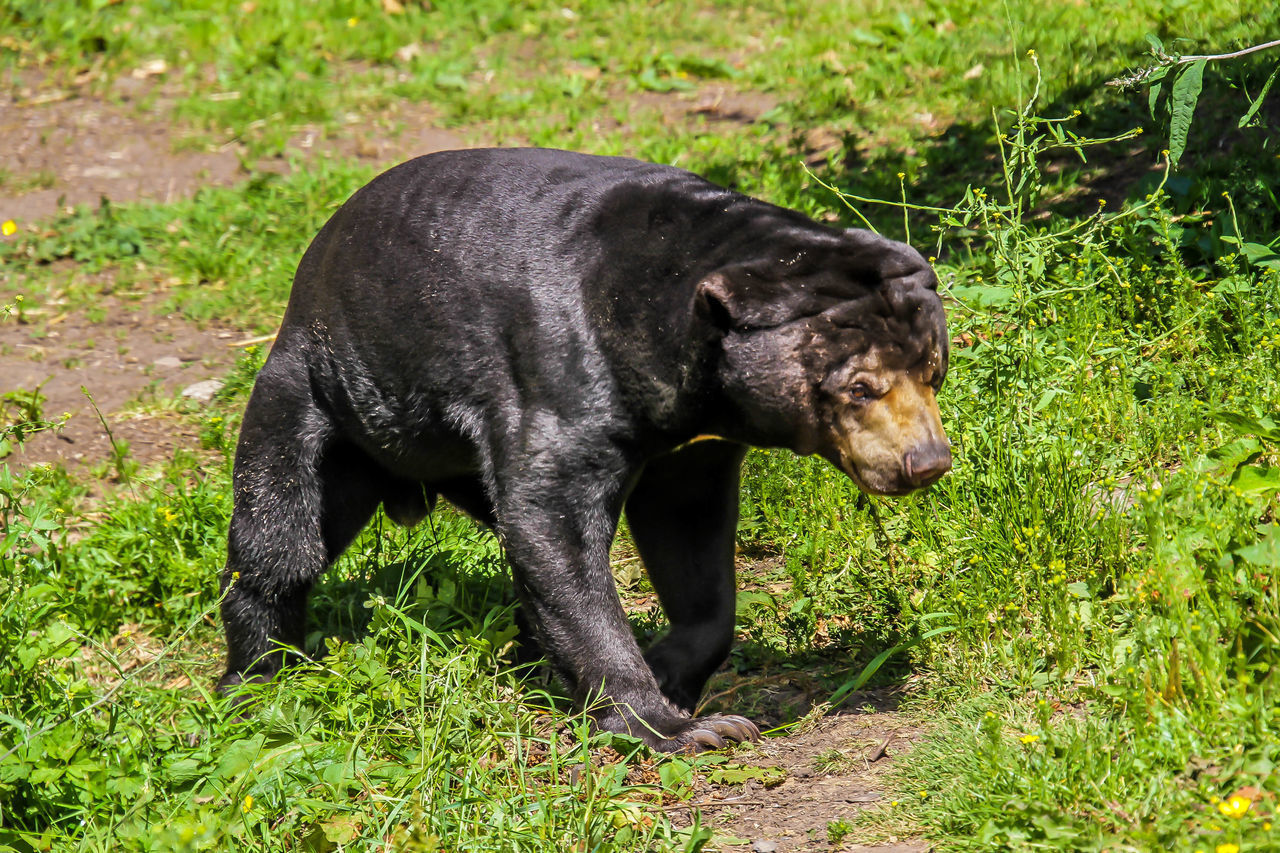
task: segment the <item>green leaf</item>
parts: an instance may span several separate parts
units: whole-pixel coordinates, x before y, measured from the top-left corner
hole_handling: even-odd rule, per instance
[[[468,89],[468,83],[465,77],[457,72],[449,71],[443,71],[436,74],[432,82],[436,88],[451,91],[462,91]]]
[[[1261,452],[1263,445],[1258,439],[1248,435],[1236,439],[1212,450],[1196,461],[1194,465],[1195,470],[1201,471],[1222,470],[1233,471],[1243,463],[1250,460]]]
[[[1003,287],[984,285],[960,285],[951,287],[949,293],[957,299],[967,304],[972,308],[991,307],[1003,305],[1011,301],[1014,295],[1012,289]]]
[[[1184,152],[1195,108],[1202,89],[1204,69],[1207,60],[1199,60],[1190,64],[1176,77],[1171,93],[1170,160],[1176,166]]]
[[[673,76],[660,76],[651,66],[634,77],[635,82],[643,89],[654,92],[665,93],[675,91],[686,91],[694,88],[692,83]]]
[[[1253,283],[1248,277],[1242,276],[1229,276],[1210,289],[1215,293],[1231,295],[1243,293],[1247,293],[1253,290]]]
[[[1280,526],[1273,524],[1261,529],[1265,534],[1260,541],[1252,545],[1240,548],[1235,553],[1251,563],[1260,566],[1270,568],[1280,568]]]
[[[675,60],[675,64],[678,69],[692,75],[703,78],[735,78],[741,76],[739,71],[723,60],[716,58],[696,56],[685,56]]]
[[[33,770],[30,775],[28,781],[34,785],[43,785],[58,781],[65,774],[65,768],[61,767],[41,767]]]
[[[170,778],[175,783],[179,784],[192,781],[200,775],[203,765],[198,759],[190,758],[181,758],[168,763],[166,768]]]
[[[1249,242],[1243,242],[1239,244],[1242,251],[1249,263],[1254,266],[1280,271],[1280,255],[1266,245]]]
[[[1033,408],[1033,412],[1039,412],[1048,407],[1054,398],[1064,392],[1060,389],[1050,388],[1043,393]]]
[[[345,761],[334,761],[323,768],[320,774],[322,780],[338,792],[344,792],[355,783],[354,768]]]
[[[736,612],[740,615],[744,615],[754,606],[759,605],[771,607],[776,605],[775,597],[768,593],[757,590],[740,590],[737,595]]]
[[[1155,84],[1150,86],[1148,94],[1148,98],[1149,112],[1153,120],[1156,118],[1156,110],[1161,96],[1163,92],[1163,82],[1155,82]]]
[[[752,781],[758,782],[766,788],[773,787],[785,781],[787,774],[785,769],[777,767],[762,767],[734,763],[730,763],[715,769],[707,774],[707,780],[714,784],[737,785]]]
[[[1280,443],[1280,427],[1272,417],[1254,417],[1239,412],[1229,411],[1216,411],[1211,416],[1214,420],[1230,428],[1239,435],[1254,435],[1265,441]]]
[[[1254,495],[1259,494],[1272,494],[1280,492],[1280,468],[1275,467],[1246,465],[1237,470],[1231,481],[1231,485],[1242,494]]]
[[[322,825],[325,838],[339,847],[349,844],[360,835],[363,823],[360,815],[337,815],[325,821]]]
[[[232,742],[223,752],[219,759],[218,764],[212,775],[216,778],[223,780],[231,780],[248,771],[262,751],[264,736],[259,734]]]
[[[688,796],[691,791],[691,786],[694,780],[694,770],[691,764],[678,758],[672,758],[659,765],[659,777],[663,787],[669,791],[683,798]]]
[[[1244,128],[1257,112],[1267,95],[1272,84],[1280,72],[1280,65],[1277,65],[1267,80],[1259,94],[1251,103],[1249,109],[1240,119],[1237,126],[1240,128]]]

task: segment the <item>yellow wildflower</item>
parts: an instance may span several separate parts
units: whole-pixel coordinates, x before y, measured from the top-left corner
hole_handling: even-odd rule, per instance
[[[6,237],[12,236],[17,230],[17,226],[14,220],[10,219],[0,224],[0,232]]]
[[[1030,744],[1035,742],[1039,740],[1039,735],[1033,735],[1029,734],[1021,737],[1020,739],[1021,743],[1026,744]]]
[[[1247,797],[1240,795],[1235,795],[1217,804],[1218,810],[1225,816],[1233,818],[1239,818],[1245,815],[1249,811],[1252,801]]]
[[[1238,845],[1233,843],[1224,843],[1216,846],[1215,853],[1239,853],[1240,849]]]

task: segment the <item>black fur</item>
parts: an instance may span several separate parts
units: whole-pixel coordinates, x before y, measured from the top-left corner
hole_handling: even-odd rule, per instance
[[[677,168],[537,149],[457,151],[430,155],[393,168],[357,192],[324,227],[301,260],[283,325],[249,402],[238,447],[223,612],[230,651],[224,690],[247,678],[270,678],[284,662],[280,648],[303,643],[307,591],[383,502],[392,519],[411,524],[441,495],[494,528],[505,548],[524,609],[558,675],[604,729],[632,732],[665,750],[755,737],[754,726],[739,717],[690,718],[700,690],[730,649],[734,624],[734,546],[739,468],[747,445],[786,446],[803,453],[825,452],[815,414],[797,382],[815,385],[849,357],[873,347],[904,371],[945,358],[946,334],[932,273],[916,251],[868,232],[832,230],[798,214],[728,191]],[[609,569],[609,548],[625,506],[637,545],[673,627],[642,657],[622,610]]]

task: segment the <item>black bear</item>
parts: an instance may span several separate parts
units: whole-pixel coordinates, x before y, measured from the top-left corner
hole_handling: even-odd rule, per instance
[[[866,231],[835,229],[668,166],[544,149],[438,152],[392,168],[355,193],[329,220],[301,259],[279,335],[252,392],[239,440],[222,612],[230,650],[224,692],[246,679],[270,679],[303,640],[308,590],[382,504],[393,521],[413,525],[440,495],[496,531],[509,561],[524,614],[558,676],[602,729],[634,734],[660,750],[696,749],[759,737],[755,725],[738,715],[691,717],[701,689],[730,650],[735,622],[734,548],[740,464],[749,445],[823,455],[869,493],[899,495],[929,485],[948,471],[952,460],[935,399],[947,369],[948,339],[934,272],[916,250]],[[609,567],[610,546],[623,511],[671,629],[642,655],[619,600]]]

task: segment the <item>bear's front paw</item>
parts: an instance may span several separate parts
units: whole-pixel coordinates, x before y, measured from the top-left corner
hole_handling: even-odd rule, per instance
[[[636,713],[636,703],[616,703],[596,711],[594,723],[597,730],[616,732],[640,739],[653,749],[660,752],[698,752],[709,749],[722,749],[731,744],[760,740],[760,731],[753,722],[741,716],[728,714],[693,717],[663,700],[649,705],[642,713]]]
[[[760,740],[760,732],[756,725],[746,718],[736,715],[716,715],[688,720],[676,731],[667,737],[650,743],[652,747],[663,752],[699,752],[710,749],[722,749],[733,743],[752,742]]]

